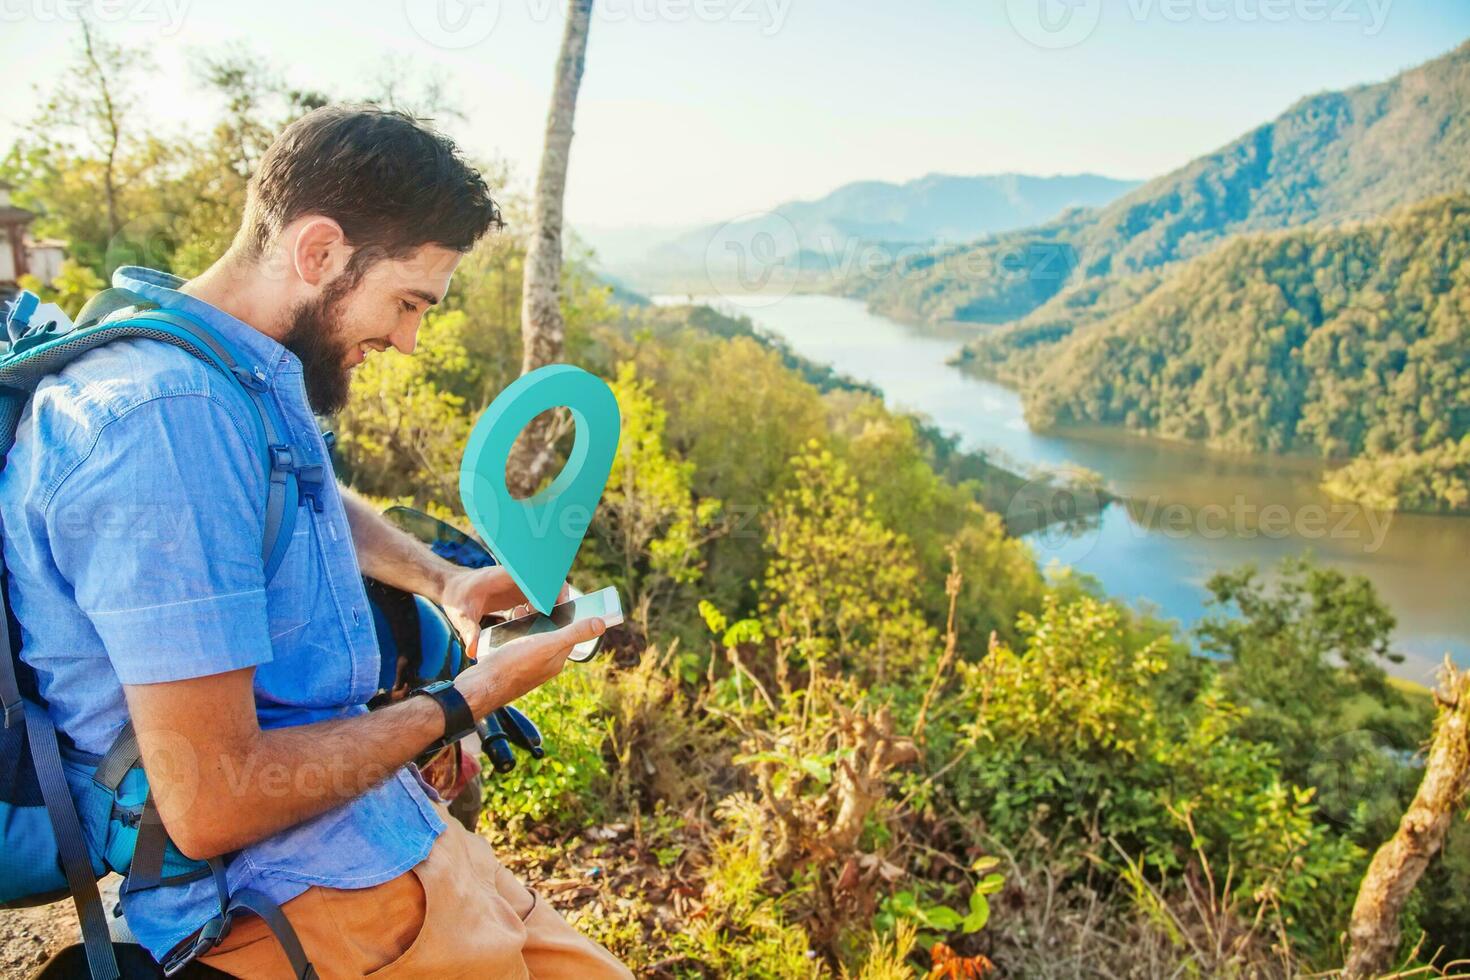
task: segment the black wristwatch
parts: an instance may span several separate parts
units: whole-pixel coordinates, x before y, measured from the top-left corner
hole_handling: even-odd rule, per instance
[[[453,681],[446,679],[412,690],[409,696],[418,695],[426,695],[432,698],[439,706],[445,716],[445,736],[435,745],[449,745],[476,730],[475,718],[465,698],[454,686]]]

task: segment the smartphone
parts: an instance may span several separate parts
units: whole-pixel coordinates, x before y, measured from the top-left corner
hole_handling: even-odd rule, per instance
[[[515,639],[556,630],[579,620],[597,617],[602,619],[608,628],[621,624],[624,619],[620,599],[615,587],[608,587],[599,591],[584,595],[577,595],[553,607],[549,615],[537,613],[502,623],[492,625],[482,632],[480,645],[487,649],[497,647]],[[581,663],[592,659],[600,648],[602,637],[598,636],[575,647],[567,659]]]

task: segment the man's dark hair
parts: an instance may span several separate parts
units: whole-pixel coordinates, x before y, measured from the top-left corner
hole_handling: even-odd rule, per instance
[[[465,252],[493,226],[500,226],[500,214],[481,175],[463,159],[452,142],[406,114],[373,107],[329,106],[314,110],[286,127],[268,149],[250,182],[245,213],[237,242],[251,256],[259,256],[288,223],[305,214],[321,214],[337,221],[355,252],[347,270],[354,278],[379,259],[401,257],[428,243]]]

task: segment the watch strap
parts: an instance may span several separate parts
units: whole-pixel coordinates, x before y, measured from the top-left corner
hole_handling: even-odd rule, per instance
[[[412,690],[411,695],[427,695],[438,704],[444,715],[445,721],[445,734],[439,744],[449,744],[457,741],[475,730],[475,718],[465,698],[455,687],[452,681],[445,680]]]

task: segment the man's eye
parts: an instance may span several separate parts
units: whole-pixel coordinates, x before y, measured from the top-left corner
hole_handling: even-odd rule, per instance
[[[412,313],[416,312],[417,308],[415,304],[405,300],[400,300],[400,306],[405,312]]]

